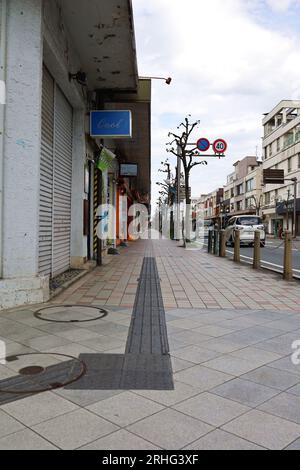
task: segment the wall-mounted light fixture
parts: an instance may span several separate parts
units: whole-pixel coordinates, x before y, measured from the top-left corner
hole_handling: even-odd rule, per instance
[[[69,81],[74,80],[76,80],[78,84],[82,85],[83,86],[87,86],[87,77],[86,73],[81,70],[74,74],[70,73],[69,74]]]

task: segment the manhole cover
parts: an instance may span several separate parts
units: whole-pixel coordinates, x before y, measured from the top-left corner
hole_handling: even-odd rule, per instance
[[[6,394],[14,394],[18,395],[39,393],[53,390],[58,388],[62,388],[75,382],[85,375],[86,371],[86,364],[81,360],[75,357],[63,354],[49,353],[28,353],[7,357],[6,360],[9,368],[16,371],[15,376],[0,381],[0,404],[1,402],[1,393]]]
[[[19,369],[19,374],[22,375],[27,376],[31,376],[40,374],[46,370],[42,367],[36,366],[28,366],[30,367],[26,367],[20,370]]]
[[[47,307],[37,310],[34,314],[35,317],[41,320],[49,322],[66,323],[74,323],[89,322],[101,319],[107,316],[108,312],[101,308],[92,306],[76,305],[57,305],[53,306]]]

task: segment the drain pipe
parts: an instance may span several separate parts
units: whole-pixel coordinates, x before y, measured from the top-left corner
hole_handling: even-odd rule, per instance
[[[4,198],[3,194],[4,186],[4,127],[5,105],[5,89],[6,67],[6,32],[7,10],[7,0],[2,0],[1,5],[1,9],[0,18],[1,24],[0,51],[0,280],[3,275],[3,206]]]

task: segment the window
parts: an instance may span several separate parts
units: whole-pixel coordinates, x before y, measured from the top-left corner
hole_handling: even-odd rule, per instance
[[[263,159],[266,160],[268,156],[267,153],[267,148],[266,146],[263,150]]]
[[[273,153],[272,144],[270,144],[269,147],[269,156],[271,157]]]
[[[298,170],[300,167],[300,152],[298,155]]]
[[[254,190],[254,178],[251,179],[246,182],[246,192],[249,192]]]
[[[241,184],[236,187],[236,195],[238,196],[242,194],[243,194],[243,183]]]
[[[279,152],[281,147],[280,144],[280,138],[278,138],[277,141],[277,152]]]
[[[243,209],[243,201],[238,201],[237,204],[237,211],[239,211]]]
[[[253,204],[253,198],[247,198],[245,201],[245,207],[246,209],[251,208],[252,208]]]
[[[288,158],[288,172],[289,174],[292,170],[292,157]]]
[[[265,194],[265,205],[269,205],[271,200],[270,193],[271,192],[269,192]]]
[[[260,217],[254,216],[247,216],[243,217],[237,218],[236,223],[236,225],[248,226],[259,225],[263,222],[262,221]]]

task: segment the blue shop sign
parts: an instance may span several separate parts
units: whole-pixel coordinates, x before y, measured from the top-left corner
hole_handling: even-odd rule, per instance
[[[132,138],[132,116],[131,111],[127,110],[104,110],[102,111],[92,111],[90,117],[90,133],[92,137],[115,139],[118,138]]]

